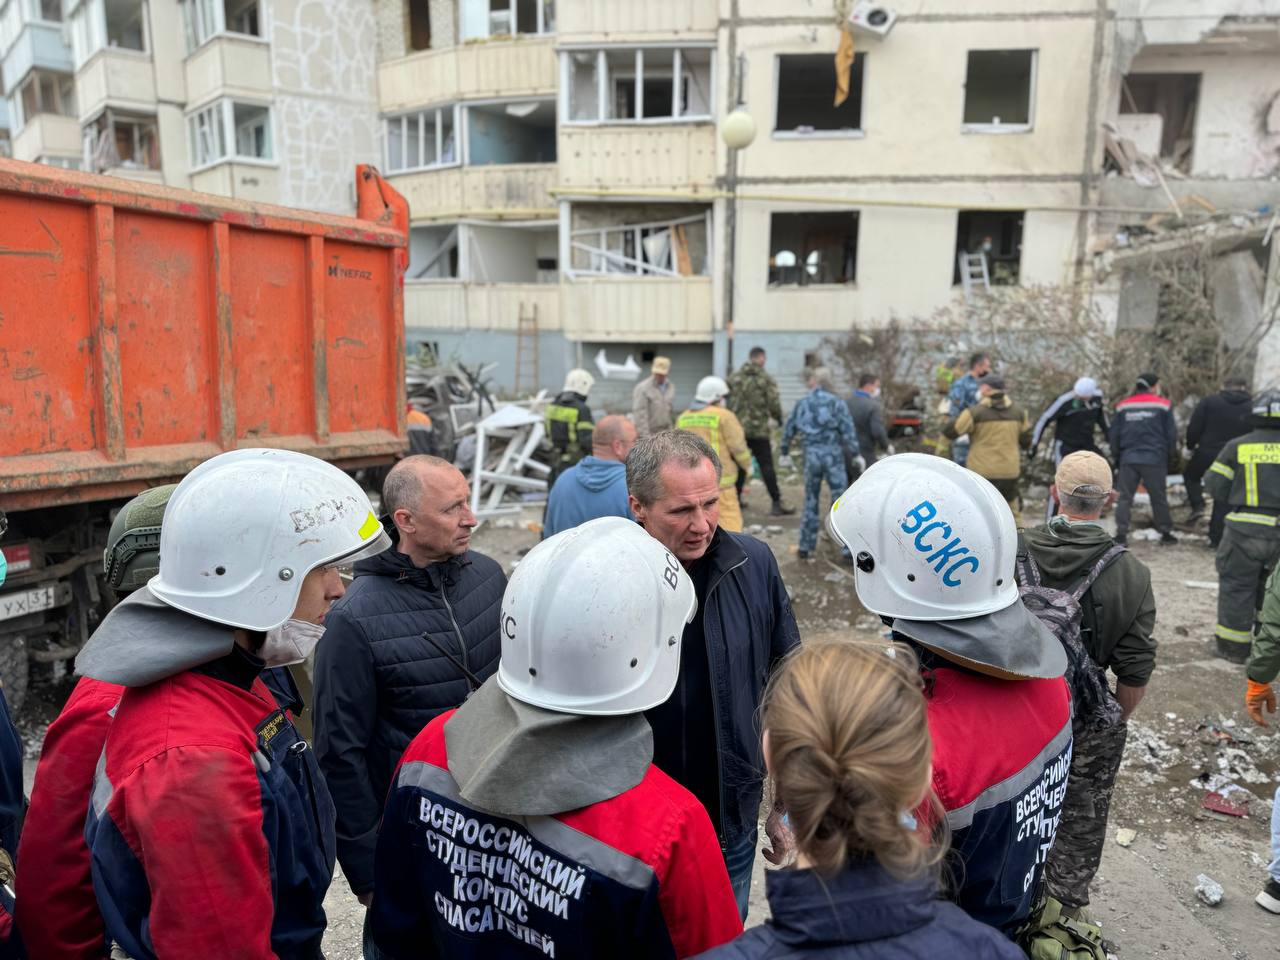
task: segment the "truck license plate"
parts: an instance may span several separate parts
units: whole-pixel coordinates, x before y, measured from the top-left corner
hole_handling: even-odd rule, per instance
[[[0,595],[0,620],[10,619],[45,610],[58,606],[58,595],[57,584],[51,584],[34,589]]]

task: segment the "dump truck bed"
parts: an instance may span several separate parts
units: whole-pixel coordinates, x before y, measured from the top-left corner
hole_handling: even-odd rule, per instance
[[[219,452],[252,445],[297,449],[348,467],[384,460],[405,449],[401,267],[405,235],[393,227],[0,159],[0,510],[9,511],[126,496],[166,478],[175,478]]]

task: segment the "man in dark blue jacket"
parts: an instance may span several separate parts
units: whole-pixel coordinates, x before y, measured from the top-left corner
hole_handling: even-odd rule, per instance
[[[1118,500],[1116,508],[1116,543],[1126,544],[1133,499],[1139,485],[1144,485],[1149,493],[1154,522],[1164,544],[1176,543],[1166,489],[1168,467],[1176,451],[1177,431],[1169,400],[1159,395],[1159,377],[1154,373],[1146,373],[1138,378],[1133,394],[1117,403],[1109,437],[1113,459],[1118,468]]]
[[[745,918],[757,836],[757,820],[762,796],[763,770],[757,714],[767,680],[777,662],[800,641],[786,588],[770,549],[752,537],[723,530],[718,527],[721,463],[711,446],[694,433],[676,429],[640,439],[625,464],[631,507],[639,523],[680,561],[694,581],[699,611],[683,632],[680,679],[669,701],[647,712],[654,739],[654,764],[692,792],[705,806],[718,835],[741,915]],[[787,839],[780,812],[773,811],[765,828],[774,848],[765,855],[778,863]]]
[[[337,808],[337,856],[353,892],[367,905],[372,892],[376,830],[395,766],[411,740],[436,716],[457,706],[496,670],[500,651],[498,623],[506,577],[497,562],[468,548],[476,520],[469,507],[469,489],[463,474],[442,458],[418,455],[405,458],[390,471],[383,488],[383,508],[390,518],[394,548],[355,567],[356,576],[344,599],[331,610],[316,657],[314,721],[317,755]]]
[[[596,424],[592,434],[592,453],[564,471],[548,495],[543,531],[544,539],[593,519],[609,516],[633,519],[627,497],[624,462],[636,440],[636,428],[625,416],[609,414]]]
[[[1247,381],[1239,375],[1226,378],[1221,391],[1204,398],[1195,407],[1186,429],[1186,444],[1193,452],[1183,472],[1192,521],[1198,520],[1204,512],[1203,478],[1227,443],[1249,432],[1251,428],[1252,400]],[[1229,505],[1224,497],[1214,500],[1209,529],[1209,545],[1216,549],[1222,537]]]

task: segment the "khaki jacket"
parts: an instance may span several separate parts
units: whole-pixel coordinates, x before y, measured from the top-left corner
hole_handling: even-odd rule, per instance
[[[1027,413],[1002,392],[991,394],[963,411],[944,432],[952,439],[968,434],[972,437],[966,466],[987,479],[1016,479],[1020,474],[1020,450],[1030,445],[1031,425]]]
[[[704,438],[715,450],[722,463],[721,488],[732,487],[736,482],[739,467],[746,472],[751,466],[751,454],[747,445],[743,427],[734,413],[718,405],[710,405],[700,409],[690,409],[681,414],[676,423],[677,429],[688,430]]]
[[[638,436],[642,437],[673,428],[673,400],[675,393],[675,387],[669,377],[666,382],[665,389],[660,389],[651,376],[637,383],[633,393],[632,417]]]

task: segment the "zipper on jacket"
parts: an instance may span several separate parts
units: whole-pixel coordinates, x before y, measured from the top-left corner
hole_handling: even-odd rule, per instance
[[[462,632],[455,617],[453,609],[447,596],[447,584],[442,576],[440,588],[442,599],[449,616],[459,647],[463,666],[468,669],[467,648]]]
[[[721,734],[720,711],[718,703],[718,694],[713,675],[712,682],[712,701],[718,774],[719,815],[719,830],[722,853],[726,851],[727,843],[725,823],[726,811],[723,756],[721,746]],[[707,601],[704,605],[704,641],[709,667],[711,663],[711,651],[707,636],[705,611],[714,592],[728,575],[745,564],[749,558],[745,555],[741,560],[726,570],[708,587],[706,595]],[[721,624],[721,634],[723,638],[723,629]]]

